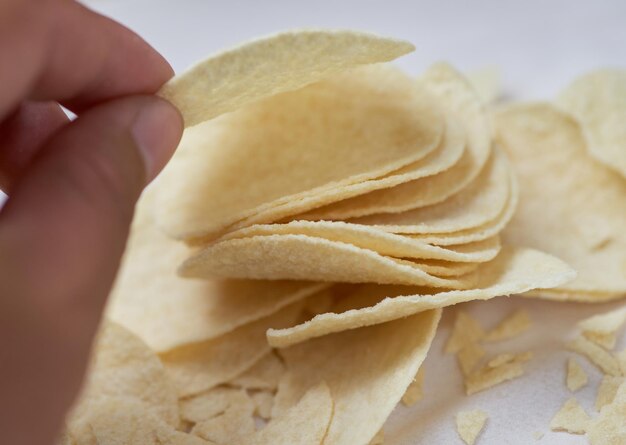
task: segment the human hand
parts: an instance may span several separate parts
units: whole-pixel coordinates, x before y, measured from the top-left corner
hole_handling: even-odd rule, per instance
[[[170,157],[182,133],[182,119],[170,104],[151,95],[173,74],[171,68],[159,54],[137,36],[120,25],[88,10],[72,0],[0,0],[0,187],[10,196],[0,215],[0,429],[5,444],[52,444],[62,425],[64,415],[79,390],[93,336],[122,255],[136,200],[146,183],[157,174]],[[57,103],[61,103],[79,116],[71,124]]]

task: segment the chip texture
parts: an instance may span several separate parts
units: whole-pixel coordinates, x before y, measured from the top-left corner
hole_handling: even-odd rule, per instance
[[[469,411],[462,411],[456,414],[456,427],[460,437],[468,445],[473,445],[483,429],[488,418],[487,414],[481,410],[471,410]]]

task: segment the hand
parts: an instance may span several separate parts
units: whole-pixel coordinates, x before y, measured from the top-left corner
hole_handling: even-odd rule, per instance
[[[52,444],[62,427],[64,416],[79,390],[93,337],[120,261],[136,201],[143,187],[167,162],[179,140],[183,122],[174,107],[152,95],[172,74],[171,68],[159,54],[132,32],[70,0],[0,0],[0,187],[10,196],[0,215],[0,429],[3,443],[18,445]],[[78,114],[76,121],[69,122],[58,103]]]

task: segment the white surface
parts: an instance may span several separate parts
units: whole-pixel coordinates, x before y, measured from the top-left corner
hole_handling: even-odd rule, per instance
[[[577,74],[601,65],[626,65],[626,1],[464,1],[335,1],[255,0],[247,1],[167,0],[93,0],[86,3],[130,26],[165,55],[177,71],[210,53],[248,38],[286,29],[306,26],[361,29],[407,39],[416,44],[418,50],[398,63],[415,74],[436,60],[446,60],[465,70],[495,64],[501,68],[505,92],[518,99],[550,98]],[[549,420],[570,395],[565,386],[565,362],[570,353],[563,351],[563,342],[576,332],[575,322],[616,305],[561,304],[502,298],[491,302],[464,305],[489,328],[516,307],[523,306],[530,310],[534,329],[519,338],[490,348],[489,353],[532,350],[536,354],[523,378],[469,397],[463,396],[461,375],[452,356],[444,356],[441,351],[453,317],[453,310],[448,311],[426,363],[425,398],[412,408],[398,407],[385,427],[388,444],[461,444],[454,427],[454,416],[460,409],[479,408],[490,414],[487,426],[477,443],[481,445],[564,444],[585,444],[585,437],[549,432]],[[581,357],[581,362],[590,377],[590,384],[575,395],[591,414],[601,373]],[[533,432],[547,433],[540,441],[534,441]],[[626,346],[624,337],[617,348]]]

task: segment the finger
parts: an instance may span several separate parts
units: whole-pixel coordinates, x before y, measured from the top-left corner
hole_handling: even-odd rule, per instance
[[[10,97],[0,101],[0,113],[5,113],[16,105],[20,98],[28,94],[35,100],[56,100],[78,114],[82,111],[97,103],[131,94],[152,94],[173,75],[172,69],[162,56],[137,35],[121,25],[90,10],[74,1],[40,1],[8,0],[25,5],[10,12],[14,19],[3,18],[1,24],[6,22],[11,29],[0,31],[0,66],[10,66],[12,70],[0,70],[0,84],[11,86]],[[1,43],[3,35],[7,37],[6,42]]]
[[[11,185],[16,178],[20,176],[24,169],[45,141],[62,126],[68,123],[69,119],[58,104],[53,102],[23,102],[17,110],[0,124],[0,187],[5,193],[9,193]]]
[[[89,347],[124,248],[135,202],[146,182],[160,170],[177,144],[182,130],[182,119],[174,108],[166,102],[153,97],[135,96],[94,107],[55,135],[35,158],[25,175],[16,183],[14,191],[0,215],[0,317],[0,360],[3,377],[0,381],[3,402],[0,406],[0,430],[9,432],[21,429],[14,427],[36,419],[37,427],[22,427],[20,437],[10,437],[6,443],[42,443],[60,427],[64,413],[76,392],[84,369]]]

